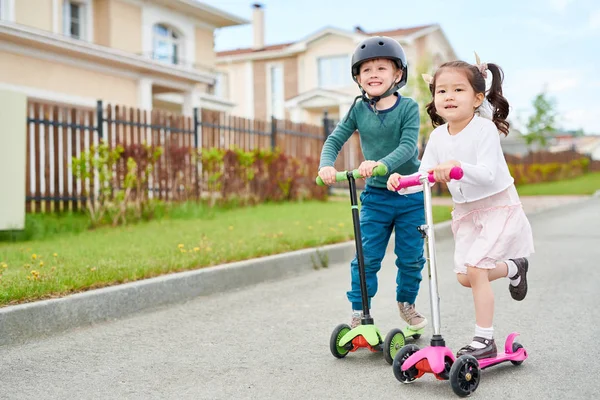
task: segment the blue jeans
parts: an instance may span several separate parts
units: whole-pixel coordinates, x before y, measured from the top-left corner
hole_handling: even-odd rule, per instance
[[[367,185],[361,196],[360,223],[369,306],[372,298],[378,290],[378,281],[377,276],[392,232],[395,228],[395,249],[397,273],[396,280],[396,301],[414,303],[416,299],[422,277],[421,273],[425,262],[423,254],[424,241],[417,228],[425,223],[423,196],[422,192],[406,195],[401,195],[383,188],[377,188]],[[354,310],[362,310],[362,305],[357,256],[351,263],[351,290],[347,292],[347,296]]]

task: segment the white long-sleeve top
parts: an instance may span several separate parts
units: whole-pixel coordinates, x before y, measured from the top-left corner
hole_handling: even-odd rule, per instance
[[[504,190],[515,182],[510,173],[501,147],[499,130],[491,120],[476,115],[459,134],[450,135],[447,124],[437,127],[431,134],[421,161],[419,172],[424,173],[441,163],[452,160],[460,161],[464,174],[462,180],[448,182],[449,190],[455,203],[462,203],[475,201],[491,196]]]

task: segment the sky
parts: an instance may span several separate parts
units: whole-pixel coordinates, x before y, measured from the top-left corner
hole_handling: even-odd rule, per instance
[[[557,126],[565,130],[584,130],[586,134],[600,134],[600,127],[596,121],[600,118],[600,45],[600,0],[505,0],[501,2],[458,0],[401,1],[396,0],[258,0],[264,7],[266,45],[298,41],[327,26],[350,31],[359,24],[366,32],[396,29],[435,23],[439,23],[460,60],[475,63],[473,51],[478,53],[483,62],[492,62],[501,66],[505,72],[504,93],[511,106],[509,121],[520,130],[533,110],[532,103],[537,94],[544,92],[555,101],[558,114]],[[252,29],[249,25],[221,28],[215,32],[216,51],[252,47]],[[202,2],[251,21],[253,0],[200,0]]]

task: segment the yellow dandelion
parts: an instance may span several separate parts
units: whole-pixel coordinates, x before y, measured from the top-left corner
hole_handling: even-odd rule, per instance
[[[37,255],[36,254],[32,254],[31,256],[32,260],[36,260],[37,259]]]
[[[187,250],[185,249],[180,249],[181,253],[187,253]]]
[[[90,268],[91,273],[92,272],[96,271],[96,267],[91,267],[93,268]]]
[[[194,249],[194,252],[197,252],[201,249],[198,247],[194,247],[193,251]]]
[[[184,248],[184,244],[178,244],[178,248],[181,249],[183,249]]]
[[[229,230],[233,230],[235,228],[233,226],[229,226],[228,228]]]
[[[8,268],[8,264],[4,262],[2,262],[2,264],[0,266],[5,269]]]
[[[44,262],[42,261],[40,261],[39,266],[42,267],[44,266]]]
[[[57,253],[53,253],[53,257],[58,257],[58,254]]]
[[[339,228],[340,227],[344,227],[344,223],[338,223]]]

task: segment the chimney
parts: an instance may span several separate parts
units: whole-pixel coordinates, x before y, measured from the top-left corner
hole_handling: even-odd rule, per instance
[[[259,3],[255,3],[252,5],[253,9],[253,15],[252,19],[253,31],[253,50],[259,50],[264,48],[264,12],[263,5]]]

